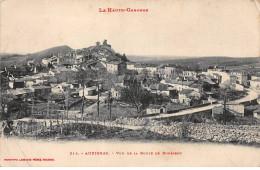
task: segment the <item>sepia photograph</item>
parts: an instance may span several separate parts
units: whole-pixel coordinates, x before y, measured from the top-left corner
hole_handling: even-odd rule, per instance
[[[1,0],[0,9],[0,94],[1,98],[0,117],[0,167],[184,167],[260,167],[260,4],[259,0],[102,0]]]

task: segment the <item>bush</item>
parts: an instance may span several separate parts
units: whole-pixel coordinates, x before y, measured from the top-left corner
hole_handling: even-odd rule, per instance
[[[227,122],[231,122],[235,120],[235,116],[231,114],[217,114],[219,115],[215,115],[215,118],[218,123],[222,124],[226,124]]]

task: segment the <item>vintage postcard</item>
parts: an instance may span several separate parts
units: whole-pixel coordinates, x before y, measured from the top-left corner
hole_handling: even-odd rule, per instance
[[[0,0],[0,71],[1,75],[0,140],[0,167],[55,167],[59,166],[72,167],[137,167],[204,167],[260,167],[260,8],[260,0],[97,0]]]

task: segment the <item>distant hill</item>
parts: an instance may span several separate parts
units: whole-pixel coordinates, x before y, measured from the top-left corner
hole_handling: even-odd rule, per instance
[[[129,59],[133,61],[145,63],[162,64],[174,64],[184,66],[193,65],[197,65],[201,67],[206,67],[210,65],[232,66],[236,66],[248,64],[253,64],[258,63],[260,62],[260,58],[258,57],[237,58],[233,57],[214,56],[210,57],[177,57],[175,60],[174,58],[169,56],[168,58],[164,56],[165,57],[155,57],[147,58],[149,57],[128,56]]]
[[[162,56],[158,55],[154,56],[155,55],[145,56],[129,55],[128,54],[128,59],[134,62],[144,62],[157,61],[161,62],[160,61],[170,60],[181,59],[185,58],[189,58],[191,57],[177,56],[170,56],[160,55]]]
[[[60,46],[51,48],[38,52],[30,54],[23,55],[19,54],[0,54],[0,60],[1,58],[0,65],[2,67],[7,66],[13,64],[22,64],[27,61],[30,60],[36,60],[41,61],[42,58],[56,54],[60,53],[64,54],[70,51],[72,49],[68,46],[64,45],[65,46]]]
[[[69,51],[73,49],[71,48],[70,47],[65,45],[66,46],[60,46],[51,48],[38,52],[30,54],[28,54],[28,56],[26,60],[41,60],[41,59],[46,57],[47,56],[57,55],[58,53],[65,54],[69,52]]]

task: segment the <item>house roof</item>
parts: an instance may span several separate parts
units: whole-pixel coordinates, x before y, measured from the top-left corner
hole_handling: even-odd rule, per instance
[[[159,90],[162,91],[167,91],[168,89],[168,85],[166,84],[159,84]]]
[[[123,87],[116,85],[118,86],[114,86],[115,89],[118,90],[118,91],[123,89]]]
[[[260,113],[260,109],[257,109],[252,112],[254,113]]]
[[[197,78],[195,78],[192,76],[185,76],[186,80],[193,81],[197,80]]]
[[[213,80],[216,80],[216,78],[211,75],[206,75],[206,78]]]
[[[152,90],[158,90],[158,84],[152,84],[148,87]]]
[[[32,86],[33,89],[51,89],[51,86]]]
[[[192,88],[202,88],[202,85],[201,84],[197,84],[195,83],[189,86]]]
[[[141,77],[137,75],[125,75],[124,78],[124,80],[128,80],[133,81],[134,80],[141,81]]]
[[[156,90],[163,91],[171,90],[167,87],[170,87],[166,84],[159,83],[161,84],[152,84],[148,87],[152,90]]]
[[[159,105],[151,104],[147,107],[150,109],[156,109],[165,108],[165,105]]]
[[[254,79],[256,80],[252,80],[250,81],[260,82],[260,79]]]
[[[98,62],[93,66],[96,67],[103,69],[106,69],[106,67],[99,62]]]
[[[189,86],[195,82],[193,81],[185,81],[171,80],[166,80],[167,83],[175,84]]]
[[[209,84],[214,85],[215,84],[212,80],[208,79],[201,78],[203,79],[200,79],[204,82],[208,83]]]
[[[260,76],[260,72],[255,72],[257,73],[252,73],[252,76],[258,76],[256,77]]]
[[[32,93],[35,91],[31,89],[22,88],[18,88],[16,89],[9,89],[6,91],[10,94],[14,95],[15,96],[25,94]]]
[[[123,62],[119,61],[110,61],[106,63],[108,64],[112,64],[117,65]]]
[[[194,91],[195,90],[189,89],[184,89],[179,93],[182,94],[188,95]]]
[[[126,69],[125,72],[125,74],[130,75],[138,75],[138,72],[136,70],[132,70]]]

